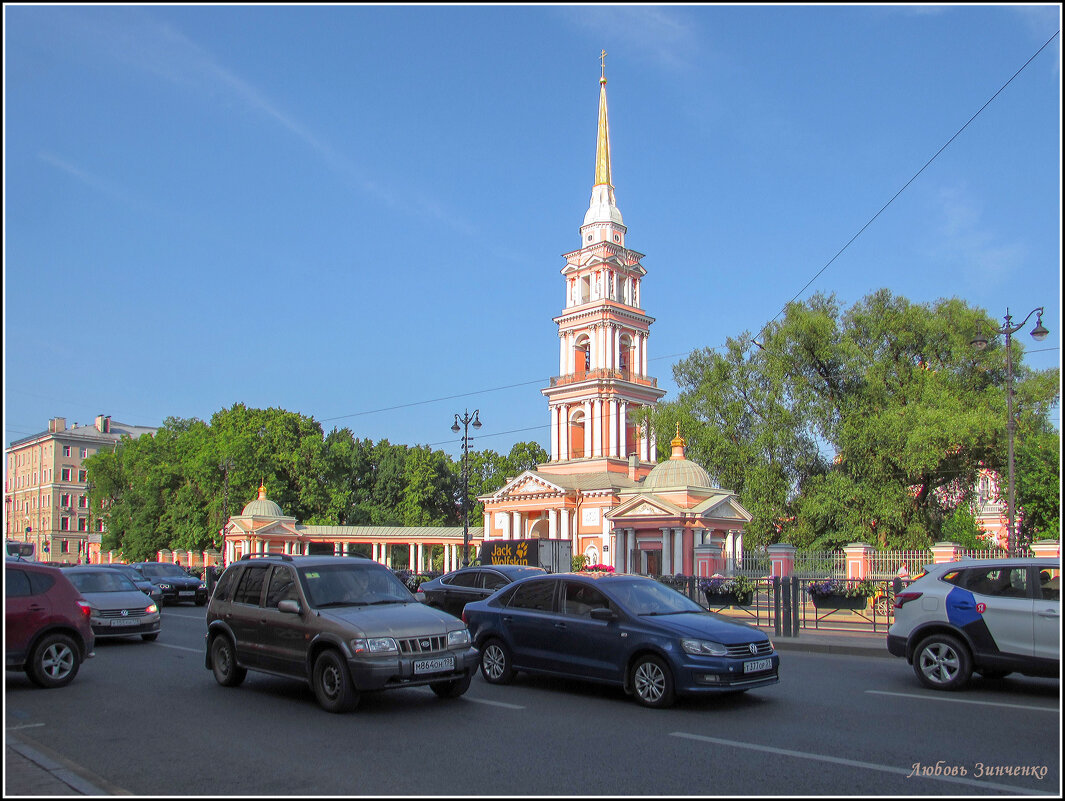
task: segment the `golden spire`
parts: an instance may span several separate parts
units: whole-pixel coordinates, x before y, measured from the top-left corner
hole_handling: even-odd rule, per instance
[[[676,436],[671,442],[671,460],[685,459],[685,449],[686,443],[685,439],[680,436],[680,424],[678,420],[676,427]]]
[[[611,173],[609,131],[606,94],[605,61],[606,51],[602,50],[600,55],[602,72],[600,83],[600,93],[596,160],[595,185],[604,184],[612,187]]]

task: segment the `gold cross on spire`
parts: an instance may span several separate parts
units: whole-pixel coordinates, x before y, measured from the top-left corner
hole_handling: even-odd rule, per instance
[[[602,50],[600,55],[602,71],[602,78],[605,79],[605,58],[608,51]]]

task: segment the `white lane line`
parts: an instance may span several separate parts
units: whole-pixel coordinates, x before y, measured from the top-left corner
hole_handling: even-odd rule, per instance
[[[1050,707],[1021,705],[1009,703],[983,701],[950,697],[937,695],[909,693],[902,693],[874,690],[866,690],[865,693],[917,699],[923,701],[931,700],[989,706],[1003,707],[1014,709],[1057,713],[1059,709]]]
[[[154,644],[158,647],[171,648],[173,649],[187,651],[200,654],[204,653],[203,649],[197,649],[157,642]]]
[[[460,697],[464,701],[509,709],[522,710],[527,707],[509,703],[469,697],[467,694]],[[427,693],[431,692],[430,688],[420,687],[415,689]]]
[[[15,731],[19,730],[40,727],[42,727],[46,724],[42,723],[33,723],[29,724],[20,724],[6,727],[6,731]]]
[[[671,736],[791,757],[835,764],[862,769],[879,771],[908,777],[914,772],[912,767],[902,768],[843,758],[741,742],[681,732],[672,732]],[[1031,795],[1056,795],[1055,792],[1040,791],[957,776],[929,775],[922,775],[917,778],[960,784],[988,789],[997,789],[1009,792]]]

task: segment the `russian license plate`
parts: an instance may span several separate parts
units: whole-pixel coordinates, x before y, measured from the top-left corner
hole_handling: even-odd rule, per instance
[[[195,591],[179,591],[179,596],[191,596],[195,595]]]
[[[136,618],[117,618],[111,620],[111,627],[132,626],[139,625],[142,621]]]
[[[448,657],[422,660],[414,661],[413,668],[415,674],[419,674],[441,672],[453,671],[455,666],[455,660],[453,656]]]
[[[744,673],[758,672],[772,669],[772,659],[761,659],[744,663]]]

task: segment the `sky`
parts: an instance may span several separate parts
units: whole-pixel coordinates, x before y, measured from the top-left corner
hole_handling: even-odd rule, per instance
[[[45,430],[52,416],[87,425],[101,414],[137,426],[160,426],[168,417],[205,419],[235,404],[292,411],[367,438],[461,453],[453,416],[478,410],[482,425],[469,447],[507,453],[517,441],[548,445],[550,417],[542,390],[560,370],[556,317],[564,308],[563,254],[576,250],[593,183],[601,51],[606,50],[613,181],[630,248],[645,254],[641,305],[652,318],[648,370],[674,400],[673,366],[691,352],[761,328],[793,301],[833,292],[845,309],[883,287],[918,304],[954,297],[1016,322],[1040,305],[1050,337],[1038,344],[1022,333],[1026,363],[1041,370],[1061,363],[1061,9],[1055,5],[901,6],[532,5],[510,6],[6,6],[4,10],[4,435],[7,444]]]

